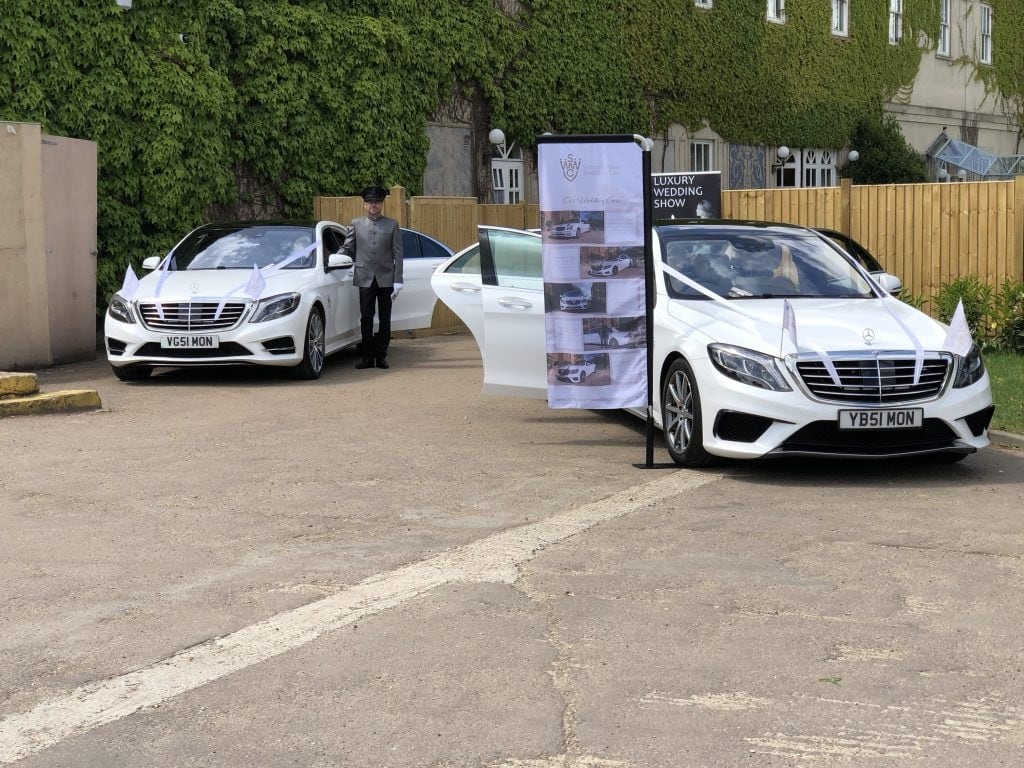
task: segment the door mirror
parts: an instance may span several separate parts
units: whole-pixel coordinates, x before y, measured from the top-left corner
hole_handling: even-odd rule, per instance
[[[161,260],[161,256],[151,256],[144,259],[142,263],[142,269],[146,270],[151,271],[157,268]]]
[[[332,270],[335,269],[348,269],[352,268],[354,263],[352,258],[346,254],[339,252],[337,253],[329,254],[327,267]]]
[[[892,295],[898,297],[902,289],[902,282],[900,278],[888,273],[883,273],[876,276],[876,281],[883,290]]]

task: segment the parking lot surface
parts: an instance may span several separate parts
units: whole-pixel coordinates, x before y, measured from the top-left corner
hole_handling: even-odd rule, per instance
[[[104,401],[99,412],[0,419],[5,468],[0,476],[0,766],[480,766],[508,768],[779,765],[968,766],[1018,765],[1024,749],[1022,531],[1024,465],[1021,452],[991,448],[958,464],[788,461],[726,464],[701,472],[671,469],[659,441],[656,469],[644,469],[644,425],[624,413],[548,409],[543,402],[482,397],[479,352],[468,335],[394,341],[388,371],[354,371],[352,353],[333,357],[320,381],[298,382],[265,368],[168,371],[141,383],[118,383],[102,360],[40,371],[41,388],[96,388]]]

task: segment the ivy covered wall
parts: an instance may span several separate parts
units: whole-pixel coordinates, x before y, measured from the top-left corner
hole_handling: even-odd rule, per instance
[[[313,196],[350,194],[369,183],[400,184],[418,192],[427,157],[426,121],[452,99],[467,104],[478,136],[497,124],[517,143],[530,149],[539,132],[662,134],[673,121],[693,129],[708,124],[728,142],[843,147],[861,116],[880,113],[884,100],[912,81],[923,52],[917,43],[938,33],[938,0],[905,0],[904,39],[897,47],[887,44],[887,2],[852,3],[850,38],[831,36],[830,2],[792,0],[784,26],[765,21],[765,0],[715,0],[713,10],[701,10],[688,0],[481,0],[136,0],[126,13],[111,0],[5,0],[0,22],[0,119],[39,122],[47,133],[94,140],[100,147],[100,304],[120,282],[125,264],[162,251],[203,220],[269,215],[310,216]],[[996,0],[999,53],[991,87],[1022,92],[1022,60],[1001,54],[1011,0]]]

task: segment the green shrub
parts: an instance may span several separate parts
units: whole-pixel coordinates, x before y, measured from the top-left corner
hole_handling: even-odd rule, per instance
[[[1007,279],[1003,284],[995,299],[993,315],[989,330],[992,332],[995,344],[999,349],[1024,355],[1024,282]]]
[[[947,324],[951,321],[959,301],[963,302],[965,317],[972,336],[976,342],[983,346],[985,341],[989,337],[988,322],[995,314],[995,294],[991,286],[981,282],[977,275],[968,275],[943,284],[934,298],[935,310],[939,320]]]

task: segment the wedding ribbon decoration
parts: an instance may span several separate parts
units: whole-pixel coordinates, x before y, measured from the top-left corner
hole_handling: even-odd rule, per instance
[[[782,350],[785,338],[788,335],[795,350],[799,355],[799,345],[797,341],[796,320],[795,311],[788,299],[784,299],[783,308],[782,338],[780,342],[780,357],[784,357]],[[818,345],[809,341],[805,346],[815,353],[821,361],[834,385],[841,388],[842,383],[835,365],[826,351]]]
[[[922,343],[912,331],[895,313],[889,305],[889,302],[883,299],[883,303],[890,315],[901,328],[910,340],[915,352],[915,366],[913,384],[915,387],[919,384],[924,362],[924,349]]]
[[[130,263],[127,266],[126,272],[122,286],[118,293],[126,301],[130,301],[134,298],[139,286],[139,280]]]
[[[309,245],[295,252],[282,261],[269,266],[264,270],[260,270],[254,263],[252,272],[248,277],[247,281],[229,290],[220,301],[215,312],[213,320],[218,321],[225,307],[229,297],[242,290],[254,300],[259,298],[266,286],[266,277],[271,276],[288,265],[306,256],[317,249],[318,242],[315,241]]]
[[[951,320],[943,346],[947,350],[963,357],[969,354],[973,346],[973,340],[969,326],[966,320],[962,299],[960,299]]]

